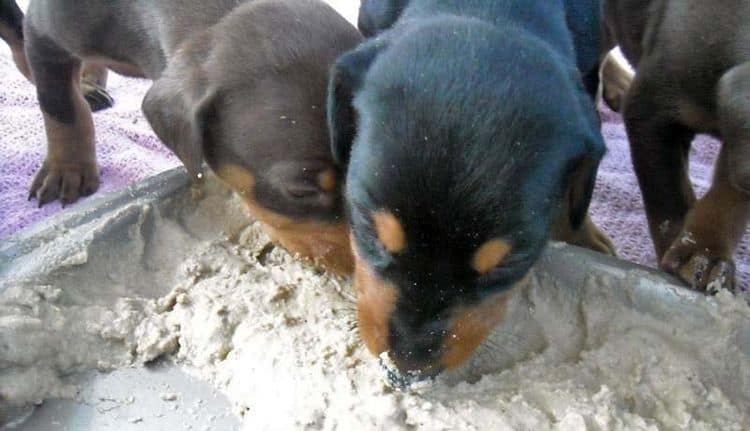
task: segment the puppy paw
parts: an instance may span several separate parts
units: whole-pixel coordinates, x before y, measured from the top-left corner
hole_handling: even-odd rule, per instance
[[[46,160],[35,177],[30,189],[29,200],[36,198],[40,207],[59,198],[63,206],[76,202],[80,197],[91,195],[99,188],[99,176],[98,169],[95,163],[52,163]]]
[[[603,232],[588,217],[577,231],[573,231],[568,235],[561,237],[564,241],[574,245],[612,256],[618,256],[615,247],[608,235]]]
[[[624,59],[621,60],[616,57],[613,52],[610,52],[602,63],[600,70],[600,90],[602,99],[614,112],[622,112],[625,98],[634,78],[634,72],[624,63]]]
[[[617,256],[616,248],[611,240],[607,235],[592,224],[593,229],[590,233],[590,239],[587,247],[595,251],[605,254],[613,256]]]
[[[89,105],[92,112],[95,112],[110,108],[114,105],[114,100],[103,87],[90,82],[82,81],[81,84],[81,89],[85,99]]]
[[[735,266],[731,256],[725,256],[706,247],[707,242],[687,231],[679,236],[665,254],[661,262],[661,267],[668,272],[680,278],[694,289],[714,294],[722,289],[735,290]]]

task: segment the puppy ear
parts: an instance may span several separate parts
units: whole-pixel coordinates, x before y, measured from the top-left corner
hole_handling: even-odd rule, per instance
[[[598,169],[599,161],[589,157],[585,157],[575,162],[575,166],[569,175],[568,203],[569,211],[569,221],[572,228],[576,231],[585,220],[593,194]]]
[[[215,92],[204,88],[198,88],[192,86],[189,78],[184,78],[179,75],[174,76],[166,75],[156,81],[148,91],[143,101],[142,109],[146,117],[159,139],[178,157],[185,167],[191,179],[195,180],[201,177],[206,126],[206,121],[213,111]]]
[[[582,84],[579,83],[577,95],[580,109],[575,117],[579,122],[579,134],[574,139],[577,144],[570,147],[572,152],[569,159],[567,173],[568,195],[569,221],[573,229],[578,229],[586,218],[596,182],[597,174],[599,165],[606,152],[606,145],[600,131],[600,122],[598,114]]]
[[[328,125],[330,136],[332,153],[335,163],[344,169],[348,164],[351,148],[357,129],[357,116],[353,104],[354,95],[361,87],[364,80],[364,76],[378,54],[384,47],[381,42],[375,41],[363,45],[355,50],[344,55],[338,59],[332,68],[329,81],[327,108]]]

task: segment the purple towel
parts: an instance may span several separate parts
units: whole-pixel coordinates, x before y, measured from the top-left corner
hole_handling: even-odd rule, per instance
[[[0,155],[0,240],[34,223],[59,211],[61,207],[59,202],[50,203],[40,209],[35,201],[27,201],[28,189],[35,173],[41,165],[46,149],[46,141],[41,113],[37,104],[34,87],[16,70],[6,46],[0,41]],[[141,100],[149,85],[147,81],[122,78],[110,73],[109,89],[116,101],[113,108],[94,115],[97,143],[97,155],[100,167],[101,184],[97,195],[119,189],[129,184],[178,165],[179,161],[157,139],[140,111]]]
[[[592,207],[593,219],[613,240],[619,255],[624,259],[649,266],[656,266],[657,262],[649,234],[640,191],[631,163],[628,142],[621,116],[603,106],[599,106],[603,123],[602,132],[607,144],[608,152],[600,168]],[[711,182],[714,161],[719,149],[719,142],[709,137],[699,136],[693,143],[690,160],[690,173],[698,196],[702,196]],[[750,236],[746,234],[736,254],[736,263],[739,286],[746,290],[750,287]]]
[[[34,89],[16,70],[7,51],[0,46],[0,75],[3,81],[0,90],[0,200],[0,240],[41,219],[60,211],[60,204],[56,202],[37,210],[35,201],[27,202],[27,189],[45,154],[45,141],[41,116],[36,103]],[[101,185],[99,194],[118,189],[136,181],[178,165],[178,161],[158,141],[140,112],[141,99],[149,84],[141,80],[127,79],[111,75],[109,89],[115,100],[115,108],[94,115],[96,125],[98,158],[101,169]],[[599,172],[599,179],[593,205],[593,218],[613,239],[622,258],[654,267],[655,259],[646,224],[637,182],[632,171],[627,141],[621,119],[618,115],[602,108],[604,122],[603,131],[609,150]],[[710,180],[713,160],[718,143],[703,136],[696,141],[692,155],[691,174],[700,193],[704,191]],[[741,286],[747,287],[750,280],[750,257],[747,237],[737,254],[737,268]]]

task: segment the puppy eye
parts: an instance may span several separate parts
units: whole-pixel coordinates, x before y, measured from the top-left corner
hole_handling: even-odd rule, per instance
[[[292,188],[287,188],[287,194],[291,197],[297,199],[301,199],[313,197],[317,196],[321,192],[317,188],[313,187],[294,187]]]

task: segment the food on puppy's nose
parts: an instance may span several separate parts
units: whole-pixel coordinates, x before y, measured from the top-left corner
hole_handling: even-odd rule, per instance
[[[379,363],[385,374],[385,382],[392,388],[401,390],[422,388],[428,386],[435,376],[429,373],[418,371],[401,371],[392,359],[389,352],[384,352],[379,355]]]

